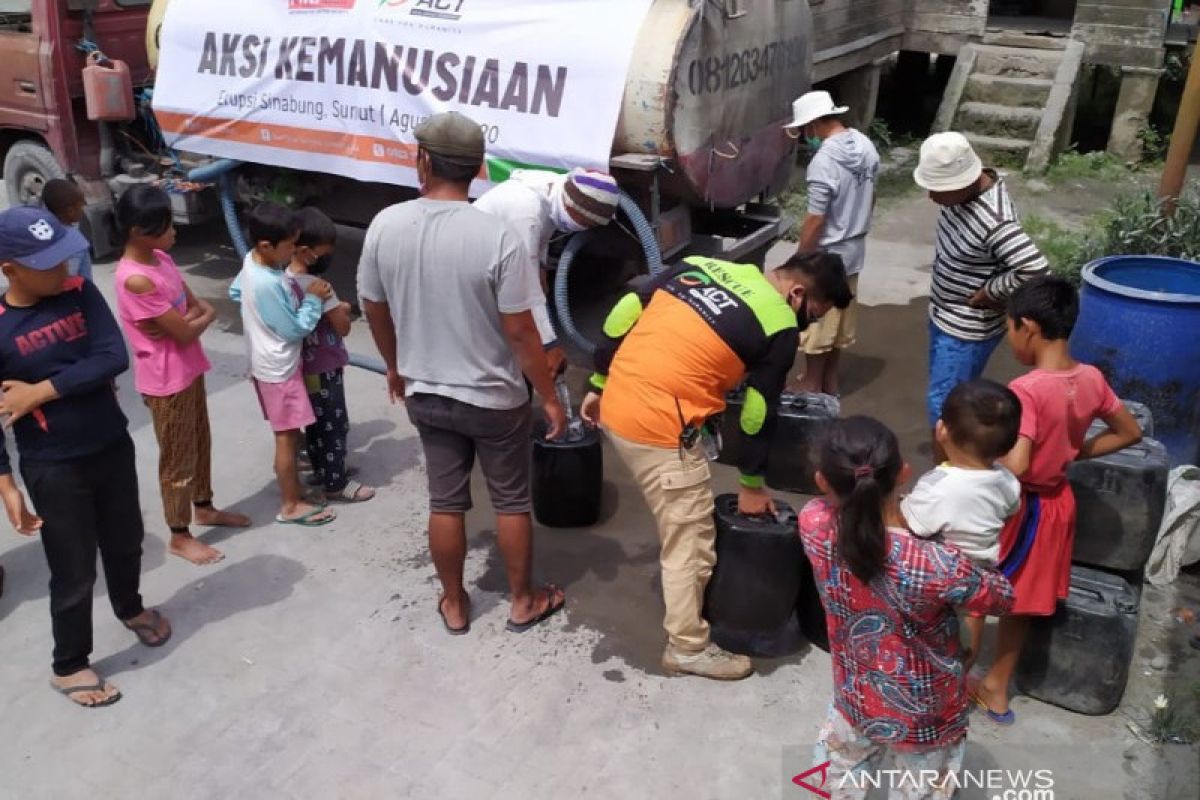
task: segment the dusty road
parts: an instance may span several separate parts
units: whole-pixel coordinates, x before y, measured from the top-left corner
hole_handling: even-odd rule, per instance
[[[524,636],[505,632],[504,582],[482,486],[476,484],[467,571],[477,617],[469,637],[446,637],[435,613],[436,586],[424,539],[424,476],[419,446],[401,408],[388,405],[380,377],[353,369],[348,375],[354,458],[366,482],[384,487],[370,504],[342,508],[336,524],[312,531],[274,525],[275,493],[270,470],[270,437],[243,374],[242,342],[223,290],[237,269],[219,228],[183,234],[176,255],[195,291],[221,304],[222,321],[204,340],[215,367],[209,383],[217,499],[254,517],[255,528],[208,537],[228,554],[215,568],[197,568],[167,555],[155,481],[156,447],[147,416],[126,375],[120,390],[138,448],[147,536],[143,593],[175,622],[175,638],[161,651],[143,649],[111,618],[102,591],[97,596],[95,666],[126,693],[112,709],[76,709],[46,687],[50,641],[44,563],[39,544],[4,530],[0,553],[9,574],[0,619],[0,798],[468,798],[788,798],[813,797],[788,780],[811,766],[811,745],[830,698],[829,656],[815,649],[760,664],[757,676],[734,685],[662,677],[657,664],[663,641],[653,523],[616,458],[607,457],[605,520],[592,530],[537,532],[537,574],[567,587],[568,611]],[[1120,713],[1100,718],[1082,717],[1021,697],[1013,703],[1021,722],[1009,730],[973,720],[967,766],[973,769],[1052,769],[1057,799],[1196,798],[1197,760],[1192,748],[1154,749],[1127,730],[1165,685],[1190,693],[1198,665],[1166,610],[1200,598],[1194,577],[1173,592],[1147,592],[1133,682]],[[933,213],[923,198],[891,204],[877,225],[864,285],[860,344],[846,357],[846,412],[875,414],[896,429],[918,472],[929,465],[924,443],[925,299]],[[1017,368],[1002,352],[991,366],[995,378],[1011,378]],[[372,352],[361,322],[351,337],[352,350]],[[733,489],[733,471],[718,466],[718,487]],[[97,280],[110,294],[111,268],[100,265]],[[970,789],[961,798],[991,798],[996,792]]]

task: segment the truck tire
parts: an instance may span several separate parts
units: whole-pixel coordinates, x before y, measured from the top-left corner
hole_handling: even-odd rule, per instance
[[[9,204],[13,206],[29,204],[39,198],[46,182],[52,179],[61,179],[66,177],[65,172],[59,164],[50,150],[40,143],[31,141],[18,141],[9,150],[4,160],[3,173]]]

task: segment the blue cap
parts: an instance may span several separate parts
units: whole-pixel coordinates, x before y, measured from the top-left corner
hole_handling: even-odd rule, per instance
[[[41,271],[48,271],[88,249],[89,245],[85,237],[75,229],[65,226],[47,209],[19,205],[0,212],[0,262],[15,262],[25,267]]]

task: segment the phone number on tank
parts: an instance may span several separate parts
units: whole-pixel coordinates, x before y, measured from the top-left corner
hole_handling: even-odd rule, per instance
[[[774,77],[804,66],[806,43],[801,36],[760,46],[710,57],[694,59],[688,66],[688,89],[692,95],[713,94],[752,84],[766,77]]]

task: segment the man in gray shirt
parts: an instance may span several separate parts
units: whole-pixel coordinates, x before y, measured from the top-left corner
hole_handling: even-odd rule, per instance
[[[875,186],[880,163],[876,148],[865,135],[845,125],[839,117],[850,109],[836,106],[828,92],[814,90],[794,101],[794,122],[784,127],[802,132],[808,145],[816,151],[807,169],[808,211],[802,224],[799,252],[821,249],[841,255],[852,294],[857,294],[858,275],[865,261],[865,245],[875,201]],[[841,350],[855,343],[857,303],[855,298],[845,310],[833,309],[802,333],[802,348],[807,357],[804,376],[798,388],[802,391],[839,395],[838,364]]]
[[[498,542],[506,564],[513,599],[507,629],[521,633],[564,607],[564,593],[551,583],[535,591],[532,585],[532,539],[530,471],[531,406],[522,372],[541,396],[552,439],[565,429],[566,413],[558,403],[531,310],[544,303],[538,276],[518,239],[502,220],[471,207],[467,190],[483,164],[484,139],[479,125],[459,113],[437,113],[417,128],[417,169],[423,197],[386,208],[375,217],[367,232],[358,273],[358,290],[373,337],[387,368],[388,389],[393,401],[405,401],[410,419],[419,432],[426,459],[430,497],[429,544],[443,592],[436,607],[448,632],[457,635],[470,631],[470,601],[462,582],[466,549],[465,512],[471,508],[470,475],[477,456],[497,515]]]

